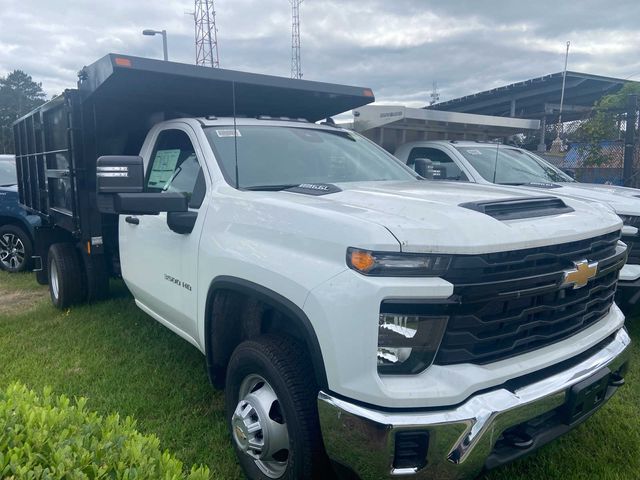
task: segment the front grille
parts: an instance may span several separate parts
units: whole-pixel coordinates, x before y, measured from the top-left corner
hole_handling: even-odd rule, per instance
[[[622,240],[628,247],[628,264],[640,264],[640,233],[635,235],[623,235]],[[626,216],[622,216],[625,225],[634,227],[640,229],[640,216]]]
[[[619,241],[620,231],[590,239],[545,247],[492,254],[455,256],[445,278],[454,284],[454,295],[444,303],[402,305],[402,311],[429,316],[448,316],[448,324],[434,363],[442,365],[465,363],[485,364],[518,355],[561,341],[594,324],[608,312],[613,303],[619,272],[626,260],[626,249]],[[565,270],[575,267],[574,261],[584,260],[599,261],[597,274],[585,287],[576,289],[562,285]],[[400,306],[387,305],[384,309],[394,309]]]
[[[640,236],[636,235],[634,236],[623,236],[622,241],[627,245],[628,249],[628,263],[635,265],[640,264]]]

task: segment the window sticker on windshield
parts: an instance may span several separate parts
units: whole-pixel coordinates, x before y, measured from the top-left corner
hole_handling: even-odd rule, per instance
[[[217,135],[221,138],[234,137],[234,129],[223,129],[219,130],[216,130]],[[235,137],[241,137],[241,135],[240,131],[236,129],[235,132]]]
[[[164,188],[169,180],[170,180],[175,170],[177,162],[181,153],[180,149],[171,149],[169,150],[160,150],[156,152],[151,172],[149,176],[148,185],[149,187],[160,188]]]
[[[473,150],[466,150],[466,152],[472,155],[482,155],[482,154],[479,150],[475,149],[471,149]]]

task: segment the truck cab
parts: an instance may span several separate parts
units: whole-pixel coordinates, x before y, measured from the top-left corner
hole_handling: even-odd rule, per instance
[[[121,274],[138,307],[201,351],[212,383],[225,388],[225,420],[242,469],[250,479],[328,478],[339,472],[366,478],[467,478],[525,455],[586,420],[622,386],[631,350],[622,314],[612,299],[628,249],[619,241],[622,221],[606,206],[493,186],[429,181],[359,134],[322,121],[327,116],[374,101],[371,90],[264,76],[111,55],[84,69],[77,88],[16,123],[19,172],[29,172],[29,129],[42,122],[44,130],[60,126],[47,123],[47,114],[73,122],[75,149],[67,148],[68,174],[44,165],[43,177],[68,183],[73,196],[65,212],[33,182],[37,175],[20,175],[20,197],[46,220],[35,242],[46,269],[53,304],[60,307],[92,300],[104,276]]]
[[[477,183],[486,185],[493,184],[513,186],[536,193],[603,203],[610,206],[623,220],[622,240],[629,246],[629,259],[621,273],[619,285],[622,291],[622,298],[625,303],[636,304],[640,296],[640,236],[638,232],[640,225],[640,190],[636,189],[611,185],[590,184],[578,182],[569,175],[532,152],[513,146],[482,142],[438,140],[411,142],[398,147],[394,155],[412,167],[423,164],[423,173],[434,180],[440,180]]]

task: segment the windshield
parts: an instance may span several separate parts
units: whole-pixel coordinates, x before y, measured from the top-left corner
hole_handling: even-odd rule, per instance
[[[5,186],[16,185],[17,181],[15,162],[13,160],[9,161],[0,160],[0,186]]]
[[[352,132],[336,130],[280,126],[238,126],[235,134],[232,126],[216,126],[203,129],[219,161],[226,179],[231,185],[236,186],[235,140],[237,143],[237,166],[240,188],[284,187],[308,183],[329,183],[394,180],[411,180],[416,178],[415,173],[394,157],[362,137]]]
[[[504,184],[516,184],[562,182],[575,182],[571,177],[539,157],[523,150],[497,144],[490,146],[486,145],[480,146],[463,147],[457,146],[455,147],[484,179],[493,183]]]

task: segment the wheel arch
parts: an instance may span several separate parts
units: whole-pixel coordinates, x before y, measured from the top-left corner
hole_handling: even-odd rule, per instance
[[[32,243],[34,242],[33,227],[26,221],[19,217],[14,216],[0,215],[0,227],[7,225],[11,225],[19,228],[25,232],[28,236]]]
[[[269,307],[294,322],[293,329],[299,333],[306,349],[309,353],[313,368],[320,389],[326,389],[328,384],[324,362],[321,349],[314,329],[309,319],[302,309],[285,297],[274,291],[262,285],[241,278],[230,276],[219,276],[212,280],[207,295],[205,310],[205,351],[208,372],[211,379],[215,378],[216,370],[222,367],[226,367],[227,358],[216,358],[216,352],[225,350],[220,347],[227,340],[224,334],[216,336],[216,329],[225,319],[214,319],[214,301],[218,293],[225,291],[239,294],[256,300]]]

